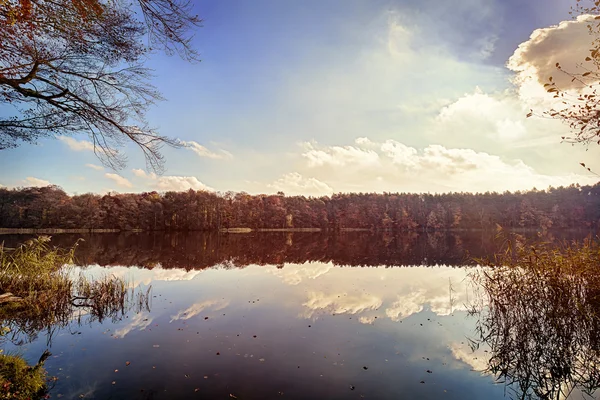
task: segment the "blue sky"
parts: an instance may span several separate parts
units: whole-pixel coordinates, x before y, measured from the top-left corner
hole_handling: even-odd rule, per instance
[[[544,109],[551,101],[539,92],[541,77],[556,58],[574,53],[564,46],[587,41],[583,22],[556,24],[569,19],[569,3],[562,0],[516,0],[296,1],[197,1],[195,6],[205,25],[196,32],[195,41],[203,62],[192,65],[178,58],[155,53],[147,62],[156,74],[153,82],[168,100],[150,109],[149,120],[161,133],[189,143],[185,149],[164,149],[167,169],[162,177],[146,171],[142,154],[131,145],[124,149],[129,159],[127,168],[117,171],[101,168],[84,135],[39,142],[0,152],[0,184],[11,187],[56,183],[70,193],[199,189],[245,191],[252,193],[327,194],[343,191],[416,191],[423,192],[515,190],[597,181],[578,165],[582,161],[600,171],[596,149],[559,143],[567,128],[555,121],[524,117],[530,108]]]

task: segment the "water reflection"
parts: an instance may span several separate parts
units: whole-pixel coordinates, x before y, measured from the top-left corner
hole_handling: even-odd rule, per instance
[[[455,268],[442,265],[464,266],[465,254],[485,254],[494,243],[492,233],[489,239],[452,236],[434,240],[426,235],[398,238],[358,234],[335,238],[309,234],[269,234],[253,239],[249,236],[178,235],[161,237],[150,235],[93,236],[87,239],[80,256],[84,273],[94,277],[109,274],[127,279],[135,287],[153,286],[150,309],[129,311],[120,319],[86,326],[87,317],[58,328],[50,347],[54,356],[45,364],[50,375],[59,377],[51,396],[67,398],[185,398],[294,399],[349,398],[494,399],[548,396],[527,388],[535,381],[538,387],[551,387],[558,382],[575,383],[575,376],[589,376],[577,384],[591,389],[596,380],[599,324],[591,315],[597,297],[588,290],[584,309],[567,301],[582,291],[582,286],[566,286],[567,282],[516,278],[511,281],[498,270],[486,287],[490,297],[478,297],[472,278],[483,272],[477,267]],[[32,364],[46,346],[39,339],[19,348]],[[341,268],[337,265],[411,265],[409,261],[416,261],[411,268]],[[506,392],[504,385],[494,385],[498,375],[519,390]],[[473,302],[483,299],[490,304],[478,303],[480,314],[471,314]],[[549,374],[557,380],[539,380]],[[466,338],[478,338],[473,344]]]
[[[412,398],[501,398],[503,392],[490,384],[491,379],[471,373],[471,366],[454,356],[454,347],[469,351],[464,336],[466,311],[463,306],[467,295],[464,278],[467,270],[456,268],[335,268],[332,263],[287,264],[282,268],[252,265],[241,269],[215,268],[196,271],[193,275],[178,270],[91,266],[85,270],[90,274],[112,273],[129,275],[140,285],[150,282],[154,286],[151,311],[130,312],[122,319],[78,328],[79,335],[65,328],[55,335],[51,349],[54,356],[45,365],[49,373],[59,378],[51,395],[67,398],[159,398],[229,398],[230,393],[240,399],[290,398],[296,399],[341,398],[396,398],[408,395]],[[38,341],[20,348],[33,357],[45,346]],[[175,276],[164,275],[177,271]]]
[[[561,252],[543,247],[535,250],[521,249],[517,257],[501,257],[499,263],[505,266],[489,270],[479,270],[471,275],[482,287],[482,303],[475,308],[478,334],[473,342],[474,347],[483,345],[490,350],[484,370],[494,375],[507,386],[512,398],[564,399],[575,394],[593,397],[600,385],[600,271],[598,267],[598,248],[586,248],[582,251],[570,249]]]
[[[58,246],[70,246],[80,238],[86,239],[78,246],[76,256],[82,265],[98,264],[104,266],[138,266],[148,268],[159,266],[165,269],[179,268],[188,270],[209,268],[218,265],[229,265],[237,267],[252,265],[282,265],[286,263],[320,262],[346,266],[409,266],[420,265],[429,266],[440,265],[461,266],[470,262],[473,257],[481,258],[498,251],[500,243],[496,239],[496,231],[463,231],[450,233],[441,232],[394,234],[361,232],[347,232],[338,234],[287,232],[258,232],[243,234],[210,234],[199,232],[166,234],[158,232],[84,235],[61,234],[53,236],[52,243]],[[566,235],[570,238],[584,238],[589,232],[560,232],[546,232],[542,238],[535,232],[528,232],[529,236],[545,241],[559,239]],[[26,235],[1,235],[0,239],[9,247],[24,240]]]

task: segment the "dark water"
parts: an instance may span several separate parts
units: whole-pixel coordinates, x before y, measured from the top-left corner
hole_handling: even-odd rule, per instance
[[[52,398],[137,399],[440,399],[499,399],[512,397],[505,384],[495,382],[495,376],[485,372],[491,353],[484,343],[474,352],[468,340],[476,337],[477,316],[470,316],[468,311],[476,296],[470,276],[476,268],[470,258],[491,255],[499,246],[491,232],[474,234],[393,236],[351,233],[334,236],[310,233],[275,233],[214,235],[106,234],[85,237],[76,254],[84,273],[94,275],[113,274],[124,278],[141,291],[152,285],[150,309],[132,309],[113,321],[88,321],[85,315],[64,328],[42,332],[19,347],[5,342],[5,349],[18,352],[33,364],[48,346],[53,355],[45,364],[49,375],[59,378],[50,393]],[[58,245],[71,245],[79,236],[57,235],[51,242]],[[4,236],[6,245],[13,245],[24,238]],[[571,397],[582,397],[576,389]]]

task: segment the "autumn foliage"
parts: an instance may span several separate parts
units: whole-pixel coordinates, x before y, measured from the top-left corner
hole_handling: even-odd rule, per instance
[[[426,231],[495,228],[497,224],[507,228],[559,229],[570,228],[592,228],[600,226],[600,183],[593,186],[569,186],[539,191],[472,194],[468,193],[431,194],[367,193],[336,194],[330,197],[314,197],[274,195],[254,195],[230,192],[223,194],[201,191],[125,194],[111,193],[105,195],[87,194],[70,196],[58,187],[50,186],[42,188],[0,189],[0,228],[67,228],[175,231],[215,231],[220,229],[245,227],[259,229],[317,228],[323,230],[355,229],[395,231]]]

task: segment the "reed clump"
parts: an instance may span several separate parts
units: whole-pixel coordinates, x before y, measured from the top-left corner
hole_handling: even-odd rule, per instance
[[[50,237],[42,236],[26,242],[14,250],[0,246],[0,323],[10,328],[12,342],[34,339],[39,331],[66,326],[75,319],[85,315],[88,322],[109,318],[114,320],[120,318],[133,306],[140,308],[149,308],[150,288],[144,292],[136,293],[123,278],[108,275],[95,279],[91,279],[83,273],[76,274],[73,264],[76,245],[69,249],[58,249],[50,246]]]
[[[490,349],[487,372],[494,374],[511,389],[514,398],[532,398],[551,399],[566,398],[575,390],[591,395],[600,387],[600,247],[597,241],[591,239],[578,243],[544,244],[529,245],[516,236],[507,241],[506,251],[486,260],[478,260],[487,267],[474,271],[471,275],[481,290],[478,303],[473,306],[472,313],[478,317],[477,329],[478,337],[472,341],[474,347],[486,344]]]

